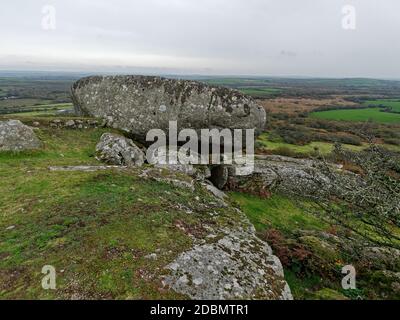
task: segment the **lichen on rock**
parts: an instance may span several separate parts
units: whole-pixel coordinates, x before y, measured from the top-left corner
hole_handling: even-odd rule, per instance
[[[23,124],[20,120],[10,120],[8,121],[0,121],[0,151],[12,151],[17,152],[27,150],[39,149],[44,145],[38,138],[32,128]]]
[[[145,156],[143,152],[140,148],[136,146],[132,140],[124,137],[120,135],[110,133],[106,133],[102,135],[100,141],[96,147],[96,155],[97,159],[111,165],[119,165],[131,167],[134,166],[139,166],[143,165],[145,160]]]
[[[227,210],[235,210],[235,227],[228,227],[217,224],[207,225],[208,234],[205,238],[209,240],[196,240],[193,248],[181,254],[165,268],[170,272],[163,280],[164,285],[171,288],[177,292],[185,295],[192,299],[202,300],[207,299],[272,299],[289,300],[293,299],[290,289],[284,278],[284,274],[282,265],[277,257],[273,255],[272,251],[268,244],[257,237],[254,228],[242,212],[233,208]]]
[[[157,128],[167,132],[169,128],[169,121],[178,121],[178,129],[205,129],[209,128],[254,129],[259,132],[264,129],[266,121],[266,112],[250,97],[244,95],[238,91],[226,88],[209,86],[195,81],[168,79],[158,77],[138,76],[95,76],[81,79],[72,86],[72,97],[76,112],[82,115],[89,115],[105,119],[108,126],[120,129],[130,133],[138,141],[145,142],[148,131]]]

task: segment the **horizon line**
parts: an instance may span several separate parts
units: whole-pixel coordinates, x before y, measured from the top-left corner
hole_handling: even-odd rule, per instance
[[[209,77],[218,78],[266,78],[297,79],[317,79],[338,80],[359,79],[391,81],[400,81],[400,77],[359,76],[358,75],[350,76],[336,76],[296,75],[278,75],[256,74],[241,74],[229,73],[213,74],[190,72],[186,73],[172,72],[160,72],[150,71],[138,73],[137,71],[125,71],[79,70],[61,70],[31,69],[4,69],[0,68],[0,73],[36,73],[69,74],[106,75],[144,75],[165,77],[170,76],[177,77],[181,76],[192,77],[200,77],[205,78]]]

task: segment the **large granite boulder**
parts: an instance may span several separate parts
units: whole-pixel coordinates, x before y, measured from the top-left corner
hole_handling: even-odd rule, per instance
[[[23,124],[20,120],[10,120],[8,121],[0,121],[0,151],[20,151],[38,149],[42,147],[42,143],[37,137],[32,128]]]
[[[194,81],[167,79],[158,77],[138,76],[94,76],[81,79],[72,86],[72,97],[77,114],[99,117],[105,119],[108,126],[120,129],[130,133],[138,141],[144,142],[148,131],[155,128],[163,130],[167,133],[169,126],[169,121],[178,121],[178,130],[185,129],[227,128],[236,129],[256,129],[256,133],[261,131],[264,127],[266,122],[266,111],[251,98],[235,90],[219,87],[214,87]]]

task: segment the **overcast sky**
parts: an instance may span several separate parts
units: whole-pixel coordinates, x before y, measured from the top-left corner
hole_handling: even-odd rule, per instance
[[[400,78],[400,0],[179,0],[0,0],[0,69],[48,70],[180,73],[291,76],[367,77]],[[346,4],[355,7],[355,29],[351,29],[353,20],[341,11]],[[52,10],[45,5],[52,5],[55,9],[55,17]],[[344,18],[347,29],[342,27]]]

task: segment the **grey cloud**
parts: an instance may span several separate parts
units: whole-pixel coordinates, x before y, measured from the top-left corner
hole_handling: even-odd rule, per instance
[[[44,68],[89,68],[137,67],[141,70],[157,68],[190,73],[340,76],[400,77],[400,65],[398,61],[400,46],[398,39],[400,28],[400,3],[396,0],[273,0],[113,0],[86,0],[76,1],[62,0],[2,0],[0,15],[0,38],[2,42],[0,52],[0,68],[27,67],[25,61],[29,61],[29,67]],[[42,7],[47,4],[54,5],[57,11],[57,28],[53,31],[45,31],[41,29]],[[357,30],[343,30],[341,23],[343,16],[341,10],[345,4],[355,5],[357,14]]]

